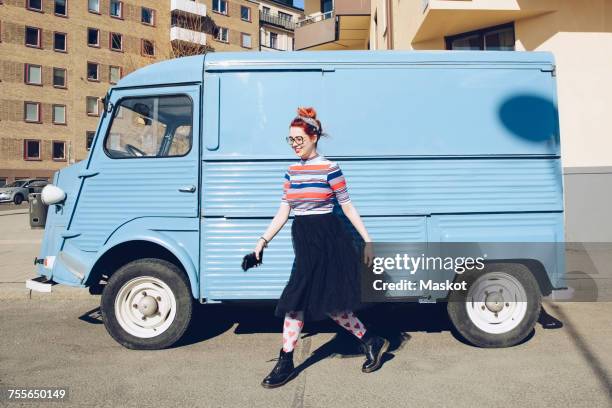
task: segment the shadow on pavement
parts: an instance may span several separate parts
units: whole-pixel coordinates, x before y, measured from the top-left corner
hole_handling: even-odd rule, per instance
[[[219,336],[236,325],[234,332],[238,334],[257,333],[279,333],[279,346],[283,320],[274,316],[275,302],[264,303],[237,303],[201,305],[195,303],[191,324],[184,337],[172,347],[180,347],[201,342]],[[411,338],[409,332],[436,332],[449,331],[458,341],[471,346],[454,328],[447,315],[445,303],[430,304],[406,303],[380,303],[357,313],[365,325],[390,341],[390,352],[402,349]],[[326,357],[353,357],[362,355],[360,344],[353,335],[338,326],[330,320],[315,322],[306,322],[302,333],[301,340],[322,333],[337,333],[331,340],[313,352],[316,357],[312,364]],[[548,313],[543,304],[538,322],[544,329],[558,329],[564,327],[563,323]],[[78,319],[93,324],[103,324],[99,306],[84,313]],[[520,344],[527,342],[534,334],[533,330]]]

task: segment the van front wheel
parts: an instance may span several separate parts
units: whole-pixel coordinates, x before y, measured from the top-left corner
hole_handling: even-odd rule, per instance
[[[102,293],[101,310],[105,327],[110,335],[119,343],[130,349],[162,349],[170,346],[180,339],[188,327],[192,315],[193,303],[188,281],[183,272],[175,265],[164,260],[148,258],[134,261],[123,266],[111,276]]]
[[[534,276],[525,266],[518,264],[500,264],[487,264],[486,270],[475,273],[468,273],[462,278],[467,284],[467,291],[452,291],[448,299],[447,309],[450,319],[460,335],[472,344],[481,347],[507,347],[515,345],[522,341],[532,332],[539,317],[541,306],[541,295],[538,284]]]

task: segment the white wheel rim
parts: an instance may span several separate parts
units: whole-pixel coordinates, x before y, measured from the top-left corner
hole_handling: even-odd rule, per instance
[[[524,318],[527,310],[527,296],[523,285],[513,276],[504,272],[489,272],[478,278],[468,289],[466,305],[468,317],[481,330],[487,333],[494,334],[506,333],[517,327]]]
[[[131,335],[141,338],[151,338],[159,335],[168,329],[174,321],[176,314],[176,299],[170,287],[158,278],[147,276],[141,276],[126,282],[121,288],[115,299],[115,315],[120,326]]]

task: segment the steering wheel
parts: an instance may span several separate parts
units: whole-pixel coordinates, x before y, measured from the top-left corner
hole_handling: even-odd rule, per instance
[[[146,153],[138,148],[134,146],[131,144],[126,144],[125,147],[127,152],[131,154],[133,156],[140,157],[142,156],[146,156]]]

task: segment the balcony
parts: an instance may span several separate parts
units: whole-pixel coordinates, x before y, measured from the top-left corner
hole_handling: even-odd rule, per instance
[[[292,31],[294,31],[296,27],[296,23],[292,20],[285,18],[279,16],[274,14],[264,12],[260,14],[260,21],[264,23],[283,28]]]
[[[326,13],[312,13],[306,18],[298,22],[295,32],[295,50],[334,50],[367,49],[367,44],[369,37],[370,15],[370,0],[335,0],[333,10]]]
[[[522,1],[512,0],[421,0],[417,14],[421,14],[412,43],[415,49],[419,49],[418,43],[439,39],[446,36],[466,32],[548,13],[555,11],[554,1],[546,0],[526,0]]]
[[[192,0],[171,0],[171,11],[178,11],[191,14],[202,16],[206,16],[206,5]]]
[[[176,26],[172,26],[170,30],[170,41],[183,41],[191,43],[198,44],[202,46],[206,46],[206,34],[203,32],[188,29]]]

